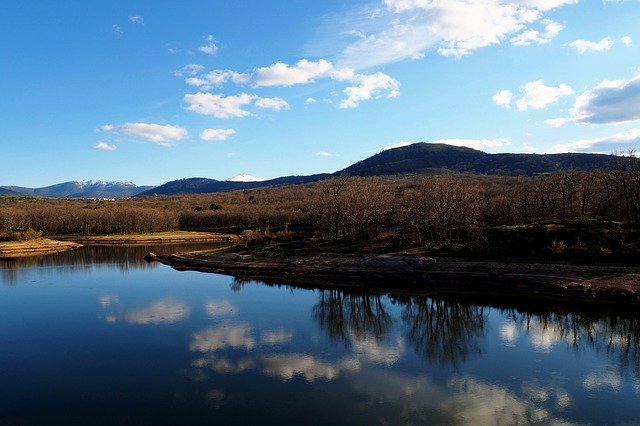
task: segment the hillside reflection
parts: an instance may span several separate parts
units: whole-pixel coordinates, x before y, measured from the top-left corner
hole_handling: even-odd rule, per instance
[[[138,269],[150,269],[159,267],[157,262],[147,263],[143,258],[149,251],[158,254],[168,254],[187,251],[201,250],[215,247],[215,243],[208,244],[178,244],[156,245],[88,245],[75,250],[30,257],[11,259],[0,259],[0,273],[5,284],[14,285],[19,281],[20,273],[27,272],[30,268],[62,266],[69,267],[74,270],[83,270],[88,271],[100,265],[113,265],[123,271]]]

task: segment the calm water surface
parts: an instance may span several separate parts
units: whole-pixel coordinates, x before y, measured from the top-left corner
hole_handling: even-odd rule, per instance
[[[151,248],[87,247],[77,251],[16,262],[0,262],[0,425],[59,424],[553,424],[640,424],[640,314],[633,312],[590,308],[582,309],[491,302],[475,303],[457,298],[396,297],[335,290],[311,290],[241,281],[222,275],[175,271],[161,264],[148,265],[139,259]],[[175,246],[154,251],[176,251]]]

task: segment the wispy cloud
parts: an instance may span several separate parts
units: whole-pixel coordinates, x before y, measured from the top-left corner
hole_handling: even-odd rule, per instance
[[[204,38],[205,43],[197,48],[199,51],[208,55],[216,55],[219,49],[215,39],[212,35],[209,35]]]
[[[605,37],[599,41],[575,40],[566,45],[570,47],[582,54],[589,52],[598,52],[607,51],[611,49],[613,45],[613,40],[609,37]]]
[[[148,141],[156,143],[165,146],[170,146],[172,142],[184,139],[188,136],[187,130],[179,126],[167,125],[162,125],[150,123],[138,123],[126,123],[122,125],[116,125],[108,124],[100,127],[101,131],[138,137]]]
[[[260,108],[266,109],[270,109],[276,111],[285,110],[289,110],[290,106],[287,101],[279,97],[275,97],[273,98],[263,98],[256,100],[255,105]]]
[[[112,26],[112,30],[115,35],[119,37],[123,35],[123,31],[120,25],[119,24],[115,24],[113,25]]]
[[[554,145],[551,149],[553,153],[574,152],[598,152],[609,153],[613,152],[624,151],[630,148],[634,148],[640,146],[640,128],[635,128],[622,133],[617,133],[613,135],[605,137],[588,139],[583,139],[561,144]]]
[[[237,132],[233,129],[222,129],[208,128],[203,130],[200,135],[200,139],[206,141],[221,141],[228,140],[229,137],[233,136]]]
[[[504,1],[470,1],[384,0],[385,7],[371,8],[353,8],[348,19],[341,20],[353,26],[345,31],[353,36],[338,55],[338,63],[343,66],[361,69],[410,58],[419,59],[430,49],[444,56],[463,57],[478,49],[498,44],[510,37],[513,44],[520,45],[549,43],[564,28],[559,23],[545,18],[544,13],[560,6],[577,3],[577,0],[535,1],[520,0]],[[540,31],[529,27],[539,21],[543,27]]]
[[[117,148],[117,146],[115,145],[109,144],[103,141],[101,141],[94,145],[94,148],[99,150],[113,152],[111,151],[115,151]]]
[[[186,109],[202,115],[213,116],[217,118],[239,118],[251,115],[243,107],[252,103],[258,97],[255,95],[244,93],[237,95],[225,96],[222,94],[215,94],[198,92],[194,94],[187,94],[182,98],[187,105]]]
[[[339,107],[343,109],[357,107],[361,101],[367,100],[375,97],[385,96],[389,98],[395,98],[399,96],[399,88],[400,84],[398,81],[386,74],[379,72],[378,73],[366,75],[356,75],[351,81],[357,85],[347,87],[343,92],[347,97],[340,102]]]
[[[449,138],[447,139],[441,139],[433,141],[432,143],[438,143],[462,147],[466,147],[478,150],[481,150],[493,148],[498,148],[507,146],[511,144],[508,139],[469,139]]]
[[[134,24],[140,25],[144,24],[144,17],[141,15],[133,15],[129,17],[129,21]]]

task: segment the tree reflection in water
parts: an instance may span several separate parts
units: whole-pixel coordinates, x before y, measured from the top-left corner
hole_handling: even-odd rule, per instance
[[[553,344],[564,343],[578,352],[587,349],[594,350],[599,353],[605,353],[616,360],[621,369],[632,368],[636,377],[640,377],[640,316],[635,312],[619,312],[592,310],[579,310],[569,311],[560,308],[534,312],[522,309],[504,308],[499,310],[528,335],[538,337],[532,340],[534,346],[538,345],[545,349],[549,349]]]
[[[359,340],[367,336],[373,336],[378,342],[386,335],[392,323],[391,317],[387,311],[380,295],[374,295],[351,293],[339,290],[321,290],[318,303],[313,308],[313,316],[318,322],[321,328],[325,330],[333,341],[342,340],[346,345],[350,342],[349,337],[353,336]]]
[[[405,337],[417,354],[429,362],[455,367],[472,357],[482,354],[487,322],[491,312],[497,312],[505,320],[513,323],[517,330],[526,335],[534,349],[547,352],[555,345],[563,344],[577,351],[593,350],[604,353],[615,359],[620,368],[633,368],[636,376],[640,378],[640,316],[634,312],[616,312],[596,308],[529,305],[520,301],[514,302],[513,307],[505,308],[502,301],[499,307],[452,297],[392,297],[386,300],[386,296],[331,289],[320,291],[318,302],[312,307],[312,315],[319,325],[333,341],[341,341],[348,345],[355,339],[360,340],[372,336],[379,341],[389,334],[395,318],[389,313],[389,303],[400,307]]]
[[[484,333],[486,318],[485,307],[481,306],[461,303],[454,299],[428,298],[416,298],[401,300],[395,299],[404,306],[402,318],[407,326],[407,339],[413,346],[416,352],[430,362],[438,362],[443,365],[449,364],[455,367],[461,362],[465,361],[470,355],[477,355],[481,354],[480,340],[484,338]]]

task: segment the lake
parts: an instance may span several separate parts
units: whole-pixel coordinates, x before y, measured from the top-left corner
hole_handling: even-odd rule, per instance
[[[176,271],[166,266],[141,260],[146,252],[171,252],[185,248],[166,247],[87,247],[71,252],[0,263],[0,425],[63,424],[454,424],[640,424],[640,313],[616,307],[571,307],[521,301],[475,299],[458,297],[369,294],[352,290],[305,289],[287,285],[242,281],[224,275]]]

